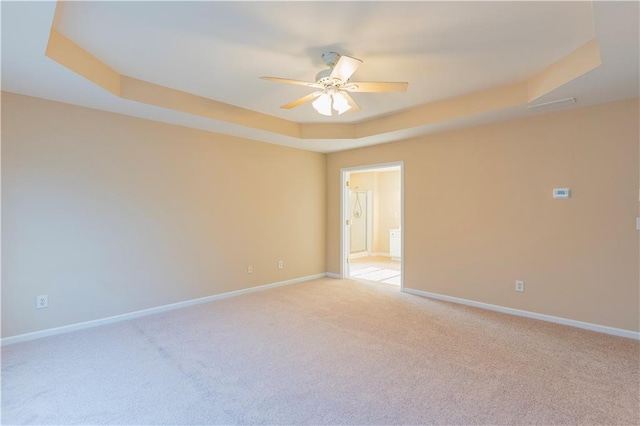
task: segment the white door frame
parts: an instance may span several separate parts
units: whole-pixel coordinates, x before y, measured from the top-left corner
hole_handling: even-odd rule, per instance
[[[396,167],[400,167],[401,187],[400,225],[401,231],[401,281],[400,290],[404,291],[404,279],[405,275],[404,271],[405,259],[405,235],[404,212],[404,161],[396,161],[398,162],[381,163],[362,166],[343,168],[340,169],[341,176],[340,185],[340,219],[341,223],[340,228],[340,278],[344,279],[349,278],[349,267],[348,258],[350,253],[349,249],[350,245],[350,232],[346,221],[350,216],[350,195],[351,189],[346,187],[346,183],[350,180],[350,172],[356,172],[377,171],[381,169]]]

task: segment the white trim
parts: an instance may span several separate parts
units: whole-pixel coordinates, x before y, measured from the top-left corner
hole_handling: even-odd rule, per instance
[[[338,274],[327,272],[326,275],[327,277],[337,279],[342,279],[341,275],[339,274]]]
[[[373,244],[372,246],[373,236],[373,190],[366,190],[367,196],[367,252],[370,253],[372,252]]]
[[[403,161],[397,161],[395,162],[391,162],[374,164],[370,165],[358,166],[342,168],[341,171],[356,172],[362,173],[367,172],[375,172],[396,171],[400,170],[403,163]]]
[[[344,169],[341,169],[340,190],[340,274],[339,278],[342,279],[348,277],[349,273],[349,266],[347,261],[347,255],[350,251],[350,242],[347,240],[351,237],[347,231],[346,233],[346,225],[345,221],[347,216],[345,210],[348,208],[345,206],[350,206],[347,193],[350,197],[350,188],[346,191],[346,184],[350,179],[350,173]]]
[[[638,340],[640,340],[640,332],[637,332],[595,324],[554,316],[527,311],[511,308],[449,296],[404,287],[403,291],[406,293],[459,304],[476,307],[493,311],[560,324],[588,330],[618,336]]]
[[[402,258],[399,259],[401,268],[400,287],[400,292],[404,291],[405,285],[404,276],[405,278],[405,263],[404,259],[405,253],[405,190],[405,170],[404,163],[402,160],[400,163],[401,194],[400,219],[401,241],[401,254]]]
[[[374,164],[369,165],[340,168],[340,201],[340,273],[339,278],[345,279],[349,278],[349,266],[346,255],[349,251],[348,232],[346,232],[346,217],[345,210],[347,205],[349,205],[346,194],[350,194],[350,191],[345,191],[346,182],[350,180],[350,174],[353,172],[359,172],[390,171],[399,170],[401,174],[401,215],[400,219],[401,237],[401,252],[403,256],[405,252],[404,248],[405,242],[405,206],[404,204],[405,200],[404,187],[405,183],[404,176],[404,161],[400,161]],[[401,279],[400,290],[403,291],[405,273],[404,269],[405,262],[401,257]]]
[[[189,300],[142,310],[104,318],[29,333],[4,338],[0,340],[0,346],[4,346],[17,343],[66,333],[137,318],[209,302],[265,290],[277,287],[295,284],[330,276],[326,273],[322,273],[264,285],[262,285],[248,288]]]

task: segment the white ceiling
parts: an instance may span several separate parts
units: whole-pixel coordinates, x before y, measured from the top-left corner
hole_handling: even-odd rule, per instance
[[[542,101],[574,96],[580,106],[639,96],[639,2],[374,2],[95,2],[65,2],[56,26],[59,31],[122,74],[300,123],[358,122],[438,100],[525,80],[596,36],[599,40],[603,65],[544,97]],[[532,113],[522,107],[355,140],[301,140],[118,98],[44,56],[55,7],[55,2],[2,2],[2,89],[13,92],[320,152],[328,152],[400,139],[443,130],[498,121]],[[353,95],[363,110],[337,117],[322,117],[308,104],[292,110],[282,110],[278,106],[308,94],[311,89],[259,80],[264,75],[314,81],[315,74],[325,67],[319,56],[326,51],[340,52],[364,60],[351,81],[409,81],[408,93],[369,94],[359,93]]]

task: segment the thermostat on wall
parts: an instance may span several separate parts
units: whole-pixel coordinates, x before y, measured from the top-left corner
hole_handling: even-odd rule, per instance
[[[566,199],[570,198],[570,189],[568,188],[555,188],[553,191],[553,198],[560,199]]]

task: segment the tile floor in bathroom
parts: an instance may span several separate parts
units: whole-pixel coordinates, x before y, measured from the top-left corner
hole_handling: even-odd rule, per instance
[[[350,278],[360,280],[373,281],[398,286],[401,284],[401,262],[392,260],[388,257],[374,256],[376,257],[364,257],[354,258],[350,260]]]

